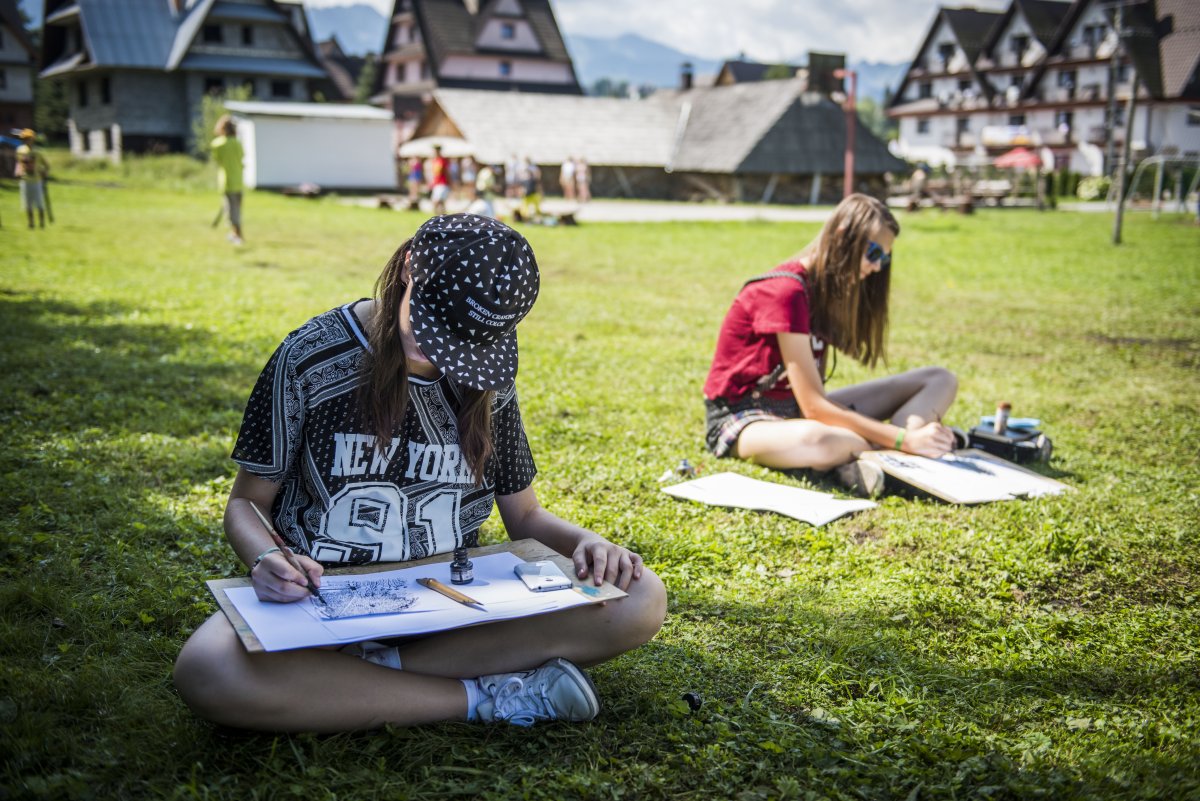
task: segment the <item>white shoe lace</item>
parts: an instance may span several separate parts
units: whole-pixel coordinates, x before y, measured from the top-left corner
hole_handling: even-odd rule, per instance
[[[503,720],[515,725],[528,727],[533,725],[537,720],[554,718],[550,701],[546,693],[546,687],[544,681],[527,692],[524,680],[516,676],[510,676],[495,692],[493,698],[495,720]],[[538,702],[542,703],[540,710],[535,706]]]

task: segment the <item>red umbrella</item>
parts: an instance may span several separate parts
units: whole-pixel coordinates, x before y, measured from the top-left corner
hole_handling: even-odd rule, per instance
[[[1035,169],[1042,167],[1042,160],[1038,154],[1023,147],[1018,147],[995,159],[994,165],[998,168],[1024,168]]]

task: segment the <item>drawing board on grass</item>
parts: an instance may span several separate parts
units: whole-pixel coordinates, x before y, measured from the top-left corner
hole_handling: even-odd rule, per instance
[[[892,450],[865,452],[861,458],[874,460],[881,466],[887,476],[950,503],[973,504],[1059,494],[1069,490],[1068,486],[980,450],[963,449],[937,459],[933,459]]]
[[[819,527],[844,515],[876,507],[876,503],[866,500],[841,500],[829,494],[751,478],[730,472],[723,472],[662,488],[664,492],[673,496],[711,505],[775,512]]]
[[[411,636],[562,610],[582,605],[625,597],[626,593],[608,583],[593,587],[591,579],[577,580],[570,561],[531,539],[473,550],[474,579],[470,584],[453,586],[480,603],[476,606],[464,605],[416,582],[420,578],[433,578],[451,585],[449,563],[444,556],[408,563],[389,563],[330,570],[322,577],[321,592],[324,602],[312,597],[288,604],[258,601],[249,577],[208,581],[208,586],[249,651],[273,651],[349,643],[382,638]],[[572,588],[553,592],[531,592],[513,571],[517,563],[547,559],[558,562],[572,580]]]

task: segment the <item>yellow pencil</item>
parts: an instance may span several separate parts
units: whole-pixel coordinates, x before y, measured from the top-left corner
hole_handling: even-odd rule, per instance
[[[432,578],[419,578],[416,582],[455,601],[465,605],[471,605],[483,608],[482,603]]]

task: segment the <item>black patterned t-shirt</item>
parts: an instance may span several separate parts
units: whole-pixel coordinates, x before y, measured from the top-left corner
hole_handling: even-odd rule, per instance
[[[493,405],[493,454],[486,465],[483,484],[477,484],[461,454],[456,414],[462,401],[458,386],[448,378],[428,379],[409,375],[410,398],[406,416],[387,443],[367,431],[355,404],[363,358],[369,347],[362,324],[349,304],[317,316],[287,336],[263,369],[248,403],[232,457],[247,472],[282,485],[271,510],[275,525],[292,546],[321,562],[404,561],[452,551],[456,546],[476,546],[479,528],[492,512],[494,496],[520,492],[532,483],[536,470],[524,430],[514,385],[496,393]]]

